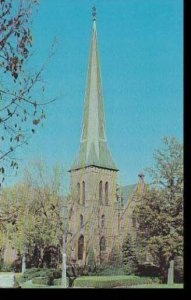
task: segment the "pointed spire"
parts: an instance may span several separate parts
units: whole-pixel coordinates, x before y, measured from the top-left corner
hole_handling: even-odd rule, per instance
[[[114,164],[109,151],[106,139],[105,130],[104,112],[101,80],[99,60],[98,51],[97,34],[96,27],[96,10],[95,5],[92,9],[93,23],[93,27],[91,41],[90,53],[88,69],[86,89],[85,95],[84,112],[82,128],[80,144],[80,150],[78,156],[71,169],[71,170],[76,169],[83,168],[89,166],[96,166],[109,169],[117,170]]]

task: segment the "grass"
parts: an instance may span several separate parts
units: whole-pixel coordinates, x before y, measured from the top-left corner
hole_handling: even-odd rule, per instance
[[[15,273],[14,276],[15,274],[15,279],[18,280],[19,280],[21,275],[23,274],[21,273]]]
[[[145,284],[147,285],[142,284],[142,285],[131,286],[130,288],[136,288],[134,289],[138,288],[153,289],[157,288],[156,289],[160,288],[161,290],[161,288],[164,289],[162,288],[169,289],[169,288],[172,289],[172,288],[177,289],[184,288],[183,284],[171,284],[173,285],[165,284]]]
[[[14,280],[13,273],[9,272],[0,272],[0,288],[13,287],[14,284]]]
[[[183,288],[183,284],[175,284],[171,285],[163,284],[149,284],[145,285],[138,285],[129,287],[127,288],[142,289],[142,288],[145,289],[170,289],[179,289]],[[30,281],[28,281],[22,284],[21,285],[22,288],[61,288],[61,286],[52,286],[40,285],[32,284],[32,282]],[[126,288],[125,286],[124,288]]]
[[[61,286],[54,286],[42,285],[38,284],[40,285],[36,284],[33,284],[31,280],[29,281],[28,281],[24,283],[21,284],[21,288],[61,288]]]

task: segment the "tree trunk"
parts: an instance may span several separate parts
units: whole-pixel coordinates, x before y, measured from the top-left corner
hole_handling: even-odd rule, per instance
[[[25,252],[22,257],[22,270],[21,272],[23,275],[26,269],[26,257]]]
[[[63,242],[62,257],[62,271],[61,286],[63,288],[67,288],[67,283],[66,268],[66,245],[65,234],[63,234]]]
[[[8,225],[6,225],[6,234],[5,239],[4,250],[3,257],[4,255],[3,262],[4,266],[7,266],[8,264],[8,259],[9,261],[8,256],[9,241],[8,238]]]
[[[171,260],[170,262],[170,266],[168,270],[168,277],[167,284],[174,284],[174,260]]]

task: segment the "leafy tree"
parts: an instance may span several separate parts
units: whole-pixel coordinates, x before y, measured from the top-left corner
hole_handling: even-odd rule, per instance
[[[6,236],[21,257],[26,257],[26,262],[28,266],[40,267],[45,266],[50,267],[54,267],[59,265],[61,261],[61,255],[63,227],[64,207],[65,203],[62,195],[63,182],[63,172],[59,167],[55,167],[53,171],[53,175],[47,176],[48,172],[44,165],[39,162],[33,172],[28,170],[25,174],[25,180],[22,184],[16,185],[11,189],[3,189],[1,205],[1,210],[8,217],[0,222],[1,230],[2,243],[0,247],[6,250]]]
[[[26,262],[26,268],[37,267],[60,268],[63,261],[63,253],[67,253],[66,248],[66,244],[69,248],[72,240],[79,231],[73,233],[71,240],[67,241],[69,233],[69,221],[71,217],[71,212],[75,199],[71,199],[69,208],[68,205],[69,201],[65,191],[65,174],[61,167],[55,166],[51,173],[45,164],[38,160],[31,168],[26,170],[24,174],[24,180],[19,184],[7,189],[3,188],[1,198],[2,198],[0,210],[2,213],[2,217],[0,220],[0,241],[3,241],[0,245],[1,250],[6,252],[8,246],[6,240],[15,248],[18,255],[17,263],[21,265],[21,260]],[[87,266],[79,267],[76,262],[70,263],[70,257],[66,257],[69,264],[67,271],[67,275],[72,285],[75,278],[88,271]],[[88,264],[93,268],[95,262],[91,252],[87,259]],[[89,220],[83,224],[88,226]],[[91,215],[95,212],[93,210]]]
[[[183,147],[174,137],[170,138],[163,138],[164,148],[161,150],[157,150],[154,154],[155,164],[154,168],[149,168],[148,170],[152,180],[152,184],[150,188],[148,188],[144,196],[143,203],[139,210],[139,215],[138,219],[139,225],[139,231],[138,235],[141,242],[140,252],[139,255],[142,261],[147,260],[148,256],[147,253],[151,254],[150,261],[158,265],[163,279],[166,280],[168,266],[170,260],[178,256],[183,256]]]
[[[0,0],[0,68],[1,72],[0,81],[0,123],[1,129],[0,140],[1,144],[0,157],[0,168],[1,182],[3,182],[7,173],[10,168],[16,170],[18,169],[18,160],[14,154],[16,149],[28,143],[29,139],[35,132],[36,128],[45,118],[45,112],[43,108],[45,104],[34,96],[35,93],[42,94],[44,92],[44,88],[41,77],[45,65],[53,53],[51,52],[46,61],[39,70],[33,72],[29,71],[29,65],[31,58],[31,51],[33,42],[31,28],[32,20],[32,16],[35,10],[38,6],[38,0],[32,0],[24,1],[22,0]]]

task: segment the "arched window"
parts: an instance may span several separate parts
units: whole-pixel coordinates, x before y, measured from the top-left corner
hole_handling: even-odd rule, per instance
[[[105,185],[105,205],[108,205],[109,203],[109,197],[108,186],[108,182],[106,182]]]
[[[78,181],[77,186],[77,196],[78,202],[80,205],[80,183]]]
[[[83,180],[82,185],[82,197],[83,205],[85,205],[85,183]]]
[[[105,226],[105,215],[102,215],[101,218],[101,227],[104,228]]]
[[[105,251],[106,249],[106,241],[104,235],[102,238],[101,236],[100,243],[100,251]]]
[[[99,202],[101,206],[103,203],[103,185],[102,181],[100,181],[99,186]]]
[[[80,215],[80,228],[84,227],[83,226],[83,215]]]
[[[78,258],[79,260],[83,259],[83,255],[84,243],[84,237],[82,234],[79,238],[78,243]]]

